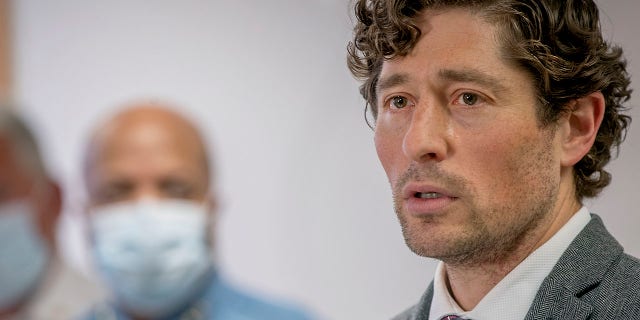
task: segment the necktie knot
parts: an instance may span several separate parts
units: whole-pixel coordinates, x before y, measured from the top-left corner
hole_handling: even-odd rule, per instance
[[[469,320],[456,315],[447,315],[442,317],[441,316],[440,320]]]

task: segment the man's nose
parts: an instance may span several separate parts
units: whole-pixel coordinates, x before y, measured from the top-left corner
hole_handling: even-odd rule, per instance
[[[424,104],[416,106],[411,118],[408,129],[405,133],[403,141],[403,151],[408,158],[414,161],[419,162],[434,161],[438,162],[445,159],[449,150],[448,141],[449,131],[449,115],[447,110],[443,107],[435,104],[431,105]]]
[[[136,190],[132,194],[132,200],[139,201],[144,199],[149,200],[158,200],[163,198],[163,195],[157,187],[152,183],[142,183],[137,186]]]

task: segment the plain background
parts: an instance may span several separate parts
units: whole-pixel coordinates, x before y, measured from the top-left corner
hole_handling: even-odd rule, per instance
[[[77,224],[84,198],[80,176],[80,161],[89,130],[97,123],[114,112],[117,106],[133,99],[152,97],[173,102],[199,125],[207,137],[215,159],[217,189],[223,205],[219,217],[216,253],[223,272],[241,286],[260,292],[297,301],[326,319],[386,319],[416,301],[431,279],[436,262],[413,255],[404,244],[392,207],[389,187],[374,150],[371,130],[365,125],[357,81],[353,80],[345,65],[345,49],[351,35],[351,10],[348,1],[329,0],[215,1],[194,0],[168,1],[113,0],[109,1],[23,0],[13,1],[15,51],[16,97],[40,135],[51,170],[67,189],[62,239],[64,253],[77,268],[88,272],[79,240]],[[632,255],[640,256],[639,183],[640,133],[635,122],[617,160],[609,166],[615,180],[598,199],[587,203],[593,212],[600,213],[610,230]],[[633,0],[600,1],[607,38],[624,46],[635,83],[640,83],[640,18],[640,2]],[[640,120],[640,112],[634,108],[629,114]],[[640,101],[636,95],[628,105],[638,105]]]

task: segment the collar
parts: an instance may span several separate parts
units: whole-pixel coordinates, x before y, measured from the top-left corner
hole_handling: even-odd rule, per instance
[[[446,284],[446,268],[443,262],[439,262],[434,278],[434,292],[429,319],[439,319],[443,316],[450,314],[456,314],[471,319],[493,319],[497,320],[524,319],[533,301],[540,286],[546,277],[551,271],[573,240],[590,221],[590,215],[586,207],[582,207],[553,237],[531,254],[502,279],[497,285],[488,292],[473,310],[463,310],[451,296]]]

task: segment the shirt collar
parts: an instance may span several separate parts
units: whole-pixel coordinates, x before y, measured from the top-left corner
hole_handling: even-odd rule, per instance
[[[446,283],[446,272],[444,263],[439,261],[434,278],[434,293],[431,306],[429,319],[439,319],[445,315],[456,314],[471,319],[492,319],[497,320],[524,319],[534,299],[539,287],[558,261],[573,240],[590,221],[590,214],[586,207],[582,207],[555,235],[526,258],[494,287],[486,295],[473,310],[466,311],[461,308],[449,293]]]

